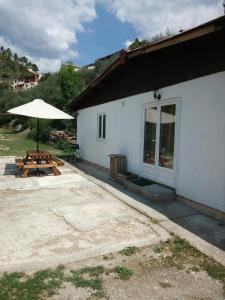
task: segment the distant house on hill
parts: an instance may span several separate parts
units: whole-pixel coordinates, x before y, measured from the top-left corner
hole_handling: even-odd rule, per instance
[[[94,64],[89,64],[84,67],[89,70],[94,70],[95,68],[95,64],[93,63]]]
[[[24,78],[20,78],[14,79],[11,85],[12,89],[15,91],[19,91],[26,90],[38,85],[38,83],[42,77],[42,74],[40,74],[36,72],[31,69],[28,69],[28,71],[30,74],[31,75]]]
[[[126,156],[128,171],[175,189],[178,200],[188,203],[215,216],[219,216],[225,220],[225,80],[225,16],[168,38],[128,52],[122,51],[117,59],[77,97],[71,105],[71,109],[77,112],[77,138],[83,159],[109,169],[110,163],[108,155],[114,153]]]
[[[63,66],[67,66],[65,67],[72,66],[73,67],[75,72],[79,71],[81,68],[81,66],[76,65],[72,63],[64,63]]]
[[[103,57],[97,58],[95,61],[95,63],[92,63],[85,66],[83,67],[89,70],[94,70],[96,68],[96,64],[99,62],[104,64],[105,62],[107,65],[112,63],[113,62],[119,57],[120,53],[120,51],[119,51],[112,53]]]
[[[108,61],[113,61],[119,57],[120,53],[120,51],[116,51],[118,52],[114,52],[110,54],[103,57],[98,58],[97,61],[103,62]]]

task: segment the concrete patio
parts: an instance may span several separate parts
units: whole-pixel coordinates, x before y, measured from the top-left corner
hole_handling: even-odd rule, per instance
[[[174,200],[163,202],[151,200],[129,190],[123,185],[115,181],[111,180],[108,171],[104,169],[98,168],[90,164],[85,163],[75,163],[75,166],[86,176],[91,178],[91,180],[115,195],[122,201],[131,207],[149,217],[164,229],[171,233],[178,235],[188,241],[199,250],[225,266],[225,223],[216,220],[203,214],[197,210],[187,205],[176,200]]]
[[[127,246],[134,245],[139,247],[156,244],[171,237],[169,232],[176,234],[185,239],[204,253],[212,257],[221,264],[225,265],[225,224],[208,217],[189,207],[177,201],[170,201],[166,203],[157,203],[127,190],[126,188],[117,182],[110,180],[108,172],[85,163],[76,163],[75,166],[67,163],[59,169],[63,174],[55,177],[50,174],[38,177],[34,174],[28,178],[17,177],[19,173],[14,164],[14,157],[0,157],[0,272],[17,270],[34,270],[71,262],[84,260],[120,250]]]
[[[60,169],[63,175],[57,176],[48,175],[39,177],[33,176],[24,179],[14,176],[19,173],[14,164],[14,157],[0,157],[0,272],[17,270],[34,270],[89,258],[119,250],[131,245],[141,246],[155,244],[169,237],[169,233],[159,225],[151,223],[149,218],[122,202],[115,196],[81,174],[71,165],[67,163]]]

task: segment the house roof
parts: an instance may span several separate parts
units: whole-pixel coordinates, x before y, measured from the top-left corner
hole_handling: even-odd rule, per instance
[[[116,52],[111,53],[105,56],[97,58],[96,60],[98,61],[110,59],[112,57],[116,56],[120,54],[120,51],[116,51]]]
[[[121,50],[118,58],[98,77],[90,83],[87,87],[71,104],[71,109],[76,110],[95,105],[106,102],[109,102],[99,98],[100,102],[99,103],[95,101],[90,101],[90,97],[94,98],[98,97],[95,89],[99,90],[99,87],[105,86],[105,83],[107,83],[109,78],[113,77],[114,72],[119,74],[121,67],[123,67],[123,72],[126,67],[128,63],[134,61],[133,66],[137,67],[137,63],[139,62],[141,57],[150,57],[150,55],[156,59],[158,53],[160,53],[164,50],[171,49],[177,49],[180,45],[184,44],[189,44],[193,41],[197,41],[201,38],[214,34],[220,31],[225,29],[225,16],[223,16],[218,18],[173,36],[166,38],[162,40],[151,43],[139,48],[129,51]],[[113,99],[109,97],[111,99],[110,101],[119,99]],[[138,92],[136,90],[136,95]],[[209,42],[212,43],[212,40]]]

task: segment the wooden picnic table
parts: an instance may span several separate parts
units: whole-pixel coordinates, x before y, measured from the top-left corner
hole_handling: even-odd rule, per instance
[[[38,151],[34,150],[27,150],[25,159],[22,159],[18,158],[15,160],[16,164],[17,167],[22,171],[22,175],[21,176],[25,178],[28,176],[31,169],[43,169],[47,168],[51,170],[54,174],[55,175],[59,175],[62,173],[56,167],[64,165],[63,161],[60,160],[56,157],[52,155],[47,151],[41,151],[43,150]]]

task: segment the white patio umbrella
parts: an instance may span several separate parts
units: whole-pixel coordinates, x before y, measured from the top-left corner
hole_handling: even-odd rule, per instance
[[[62,111],[47,103],[41,99],[36,99],[26,104],[16,107],[12,109],[8,110],[8,113],[14,114],[31,117],[37,118],[37,151],[39,151],[39,119],[73,119],[73,117],[66,113]]]

